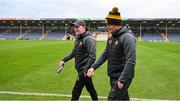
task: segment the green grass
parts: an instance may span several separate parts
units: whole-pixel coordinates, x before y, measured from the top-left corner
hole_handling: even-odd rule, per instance
[[[0,91],[8,91],[40,93],[49,93],[70,94],[74,84],[77,75],[76,71],[74,67],[74,59],[73,59],[65,64],[65,67],[61,74],[56,74],[57,67],[59,60],[69,53],[73,47],[73,41],[40,41],[4,40],[0,40]],[[130,96],[134,98],[157,99],[163,99],[180,100],[180,62],[180,43],[150,43],[142,42],[137,44],[137,63],[135,69],[135,77],[129,90]],[[93,80],[99,96],[107,96],[110,90],[109,79],[107,76],[107,68],[105,62],[95,73]],[[0,94],[0,100],[27,100],[25,99],[34,100],[68,100],[71,98],[65,97],[55,97],[33,96],[14,95],[4,94]],[[97,42],[97,58],[102,53],[105,47],[106,42]],[[82,95],[88,95],[86,89],[84,89]]]

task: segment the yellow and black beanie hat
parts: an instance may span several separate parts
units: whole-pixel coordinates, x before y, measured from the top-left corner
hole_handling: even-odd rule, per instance
[[[120,12],[118,12],[118,8],[116,7],[114,7],[111,12],[110,10],[106,18],[105,19],[105,23],[111,25],[121,25],[121,19]]]

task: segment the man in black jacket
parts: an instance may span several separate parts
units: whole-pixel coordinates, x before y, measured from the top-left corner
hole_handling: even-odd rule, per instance
[[[92,79],[91,77],[87,77],[86,74],[87,71],[91,65],[95,62],[96,56],[96,43],[91,34],[89,31],[86,31],[86,23],[82,20],[77,20],[77,21],[73,23],[74,27],[75,34],[77,35],[77,38],[75,42],[75,45],[71,53],[65,57],[60,61],[59,65],[64,65],[64,63],[73,58],[75,58],[75,67],[78,73],[78,76],[76,81],[72,92],[72,96],[71,100],[78,100],[81,94],[83,87],[86,86],[87,91],[90,93],[92,100],[98,100],[97,94],[93,84]]]
[[[110,32],[112,36],[108,38],[107,44],[106,48],[102,54],[99,58],[91,67],[88,71],[87,74],[88,77],[92,77],[94,73],[94,70],[98,68],[101,65],[107,60],[108,60],[108,76],[110,77],[111,89],[110,94],[109,92],[108,100],[129,100],[129,98],[128,89],[134,76],[134,69],[136,61],[136,39],[130,28],[126,26],[122,26],[121,21],[121,17],[117,7],[114,7],[109,13],[106,18],[105,21],[107,24],[108,31]]]

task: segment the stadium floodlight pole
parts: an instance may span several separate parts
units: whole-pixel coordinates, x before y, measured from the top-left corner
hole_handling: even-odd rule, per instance
[[[22,34],[22,24],[20,24],[20,37]]]
[[[142,31],[142,22],[140,25],[140,37],[141,39]]]
[[[166,39],[167,37],[168,27],[167,29],[168,25],[167,20],[166,23]]]
[[[91,29],[90,22],[88,27],[89,31]]]
[[[66,22],[65,24],[65,34],[67,37],[67,28],[68,24]]]
[[[42,35],[44,35],[44,24],[43,22],[42,29]]]

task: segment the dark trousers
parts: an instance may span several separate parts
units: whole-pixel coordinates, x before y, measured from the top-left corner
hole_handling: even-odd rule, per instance
[[[72,92],[72,96],[71,100],[74,101],[78,100],[81,94],[83,87],[85,86],[91,97],[93,101],[97,101],[98,100],[97,93],[94,87],[92,80],[92,78],[81,76],[83,77],[78,77],[76,81]]]
[[[120,89],[118,88],[117,81],[119,79],[110,79],[111,86],[111,90],[108,97],[108,101],[114,100],[118,101],[116,100],[130,100],[128,92],[128,89],[130,85],[132,80],[128,80],[125,84],[124,82],[124,86]]]

